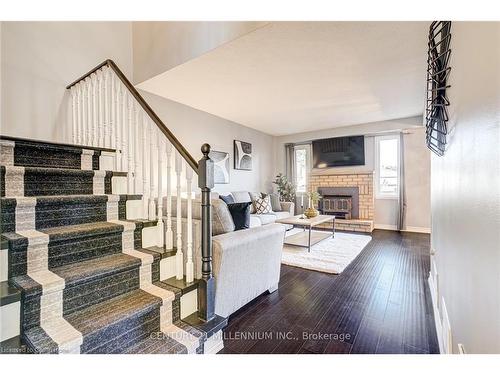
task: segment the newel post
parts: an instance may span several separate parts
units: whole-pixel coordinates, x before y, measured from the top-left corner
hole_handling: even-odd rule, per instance
[[[203,154],[203,158],[199,161],[198,172],[198,183],[201,190],[202,200],[201,209],[201,227],[202,234],[201,242],[202,264],[202,277],[199,282],[198,287],[198,317],[205,321],[209,321],[213,319],[215,314],[215,281],[212,272],[212,231],[211,208],[211,190],[214,186],[214,162],[209,158],[210,148],[210,144],[203,144],[201,150]]]

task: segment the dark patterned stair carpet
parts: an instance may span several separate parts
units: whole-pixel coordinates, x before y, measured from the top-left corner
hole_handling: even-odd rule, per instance
[[[9,282],[19,288],[22,308],[21,321],[21,338],[30,353],[78,352],[83,353],[173,353],[203,352],[204,334],[180,320],[180,290],[160,282],[160,261],[164,253],[155,247],[142,249],[142,229],[158,225],[156,220],[127,220],[127,201],[143,199],[141,195],[111,195],[111,177],[127,175],[122,172],[98,171],[101,152],[110,150],[1,137],[3,141],[11,142],[6,152],[2,142],[2,159],[15,166],[1,166],[0,228],[2,232],[2,244],[9,249]],[[182,333],[184,337],[178,340],[174,334]],[[160,322],[163,328],[171,337],[160,331]],[[3,197],[7,191],[15,197]],[[169,310],[160,309],[164,302]],[[93,194],[98,191],[106,194]]]

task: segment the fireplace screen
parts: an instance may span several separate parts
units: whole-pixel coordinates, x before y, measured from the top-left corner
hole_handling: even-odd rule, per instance
[[[352,196],[325,196],[321,201],[320,208],[323,214],[329,214],[337,216],[338,218],[349,219],[351,218],[352,204]]]

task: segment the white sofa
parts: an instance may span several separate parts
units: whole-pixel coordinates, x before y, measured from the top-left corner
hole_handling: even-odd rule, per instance
[[[277,218],[290,216],[293,212],[293,203],[284,204],[283,208],[288,210],[264,215],[251,214],[251,228],[236,231],[227,205],[214,192],[211,199],[212,209],[213,247],[213,272],[216,284],[215,309],[216,314],[224,317],[228,316],[258,296],[266,291],[272,292],[276,290],[279,282],[282,250],[286,226],[274,223]],[[201,202],[199,196],[192,202],[193,232],[193,257],[195,278],[201,278]],[[184,256],[186,262],[186,240],[187,226],[186,213],[187,203],[186,199],[182,199],[181,207],[182,225],[182,244]],[[172,225],[174,233],[174,247],[176,242],[176,198],[172,197]],[[239,196],[238,203],[243,198],[236,193],[234,199]],[[164,219],[166,215],[166,202],[164,202]]]

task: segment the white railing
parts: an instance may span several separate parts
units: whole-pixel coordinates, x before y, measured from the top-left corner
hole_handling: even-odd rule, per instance
[[[126,194],[142,194],[142,219],[158,220],[157,231],[157,245],[171,251],[176,246],[176,279],[182,279],[185,274],[187,282],[192,282],[194,277],[192,246],[192,198],[193,166],[180,152],[155,122],[142,103],[137,98],[137,94],[126,78],[107,63],[103,63],[86,77],[69,86],[71,109],[71,123],[69,127],[69,142],[85,146],[116,149],[114,164],[116,170],[127,173]],[[177,199],[176,238],[173,238],[172,217],[172,196],[187,198],[186,244],[183,244],[181,199]],[[166,197],[166,214],[163,215],[163,201]],[[183,248],[187,250],[185,265]],[[164,226],[163,216],[167,218]]]

